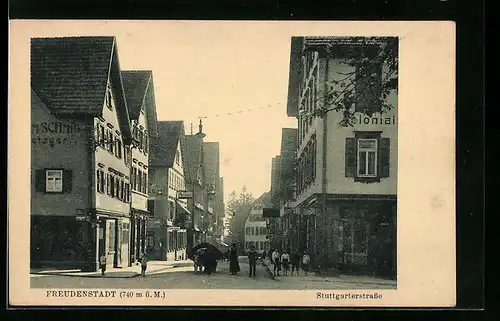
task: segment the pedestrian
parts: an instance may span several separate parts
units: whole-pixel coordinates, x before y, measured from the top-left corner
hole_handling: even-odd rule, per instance
[[[215,272],[217,262],[216,260],[216,256],[215,249],[211,248],[207,248],[207,250],[205,252],[205,273],[208,275],[210,275]]]
[[[284,251],[284,252],[281,257],[281,263],[283,267],[284,274],[285,276],[288,275],[289,267],[290,257],[288,253],[288,251]]]
[[[281,268],[280,263],[280,254],[276,248],[272,254],[272,259],[274,266],[273,273],[274,271],[274,276],[278,276],[280,275],[279,273]]]
[[[248,253],[249,267],[249,277],[255,277],[256,270],[256,266],[257,258],[258,255],[255,249],[255,247],[256,246],[252,245]]]
[[[265,250],[263,251],[261,256],[262,260],[265,260],[266,256],[266,251]]]
[[[290,261],[291,259],[291,275],[293,276],[294,271],[296,271],[296,274],[299,275],[299,270],[300,260],[301,258],[299,254],[295,251],[294,251],[291,256]]]
[[[144,278],[146,276],[146,272],[148,260],[147,254],[145,253],[144,253],[141,259],[141,274]]]
[[[194,261],[194,273],[197,274],[201,269],[201,260],[200,256],[201,254],[201,250],[199,250],[194,253],[193,263]]]
[[[302,258],[302,267],[304,271],[306,276],[307,276],[310,266],[311,259],[308,253],[306,252],[305,252]]]
[[[240,268],[238,260],[238,256],[237,252],[236,245],[237,244],[233,243],[232,244],[229,256],[230,264],[230,273],[231,275],[235,275],[236,273],[240,272]]]
[[[104,276],[106,271],[107,259],[105,254],[101,254],[99,262],[100,262],[101,275]]]

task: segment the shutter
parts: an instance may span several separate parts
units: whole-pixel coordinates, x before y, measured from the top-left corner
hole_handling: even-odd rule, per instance
[[[35,173],[35,188],[36,192],[46,192],[46,171],[42,169],[40,170],[36,170]]]
[[[346,138],[345,149],[345,177],[355,177],[356,169],[356,142],[355,138]]]
[[[73,171],[71,170],[63,170],[63,192],[68,193],[72,191],[73,173]]]
[[[390,165],[390,139],[388,138],[381,138],[379,141],[379,156],[380,154],[379,161],[379,176],[382,177],[389,177]]]

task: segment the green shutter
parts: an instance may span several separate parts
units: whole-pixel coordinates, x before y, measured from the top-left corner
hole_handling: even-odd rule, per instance
[[[390,139],[388,138],[381,138],[379,141],[379,156],[380,154],[379,161],[379,167],[380,165],[379,172],[379,176],[382,177],[389,177],[390,165]]]
[[[73,173],[73,171],[71,170],[64,170],[63,173],[63,192],[68,193],[72,191]]]
[[[345,145],[345,177],[355,177],[356,169],[356,142],[355,138],[346,138]]]
[[[46,171],[42,169],[40,170],[36,170],[35,173],[35,188],[36,192],[46,192]]]

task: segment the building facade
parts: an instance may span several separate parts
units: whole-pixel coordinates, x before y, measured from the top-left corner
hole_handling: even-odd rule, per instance
[[[205,178],[204,153],[204,147],[203,140],[205,136],[202,124],[200,119],[199,131],[196,135],[185,135],[187,162],[187,173],[186,190],[190,192],[191,196],[188,200],[188,208],[191,213],[191,218],[187,232],[187,253],[190,254],[192,247],[202,242],[206,241],[208,199]]]
[[[312,252],[321,265],[352,272],[371,273],[395,277],[396,271],[397,146],[397,91],[383,93],[381,88],[382,80],[391,77],[389,62],[377,58],[385,40],[360,43],[348,38],[320,37],[293,37],[292,43],[287,114],[298,121],[297,145],[296,202],[293,212],[293,219],[298,231],[299,248]],[[334,108],[340,105],[347,106],[349,125],[339,125],[346,120],[346,114]],[[363,63],[352,66],[351,60],[364,54]],[[354,75],[352,84],[345,84],[346,75]],[[347,86],[353,86],[353,95],[345,94]]]
[[[221,189],[219,185],[221,183],[220,178],[220,157],[219,142],[204,142],[204,153],[205,181],[207,188],[207,201],[208,205],[207,212],[207,241],[213,243],[220,242],[220,225],[221,218],[224,214],[221,211],[221,194],[220,196]]]
[[[187,189],[186,177],[187,169],[186,146],[185,142],[184,125],[183,121],[159,121],[158,126],[158,134],[150,162],[150,184],[151,194],[149,200],[149,207],[153,214],[154,219],[149,222],[149,233],[151,252],[153,257],[160,260],[180,260],[186,258],[187,236],[187,229],[190,212],[188,208],[187,199],[182,195]]]
[[[150,137],[156,137],[156,109],[154,95],[154,87],[152,73],[151,71],[145,71],[129,70],[121,72],[131,122],[133,142],[131,146],[125,149],[124,158],[130,167],[131,193],[130,207],[131,219],[130,223],[127,227],[127,235],[130,235],[130,264],[137,262],[145,251],[147,251],[147,220],[151,217],[148,208],[148,179],[149,181],[148,169],[150,150]]]
[[[265,218],[263,216],[263,210],[264,206],[260,202],[253,205],[245,223],[244,248],[247,252],[252,246],[255,246],[256,252],[261,253],[270,249],[270,244],[267,235],[267,226]]]
[[[127,234],[130,222],[130,165],[124,156],[132,141],[129,115],[119,67],[116,41],[114,37],[70,37],[66,38],[33,38],[31,42],[31,160],[31,267],[54,266],[69,268],[79,268],[90,271],[97,270],[99,257],[103,254],[107,256],[108,265],[117,267],[129,264],[129,245]]]

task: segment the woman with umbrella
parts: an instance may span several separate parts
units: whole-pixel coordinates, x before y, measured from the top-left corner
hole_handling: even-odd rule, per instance
[[[230,267],[230,274],[233,275],[234,275],[240,271],[239,263],[238,260],[238,256],[237,252],[236,245],[237,244],[233,243],[232,244],[229,255]]]

